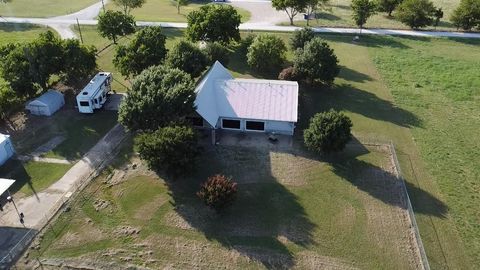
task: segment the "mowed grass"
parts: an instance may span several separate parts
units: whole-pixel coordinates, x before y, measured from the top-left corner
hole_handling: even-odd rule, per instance
[[[422,126],[413,128],[412,132],[428,170],[439,185],[449,211],[466,246],[466,251],[476,269],[480,266],[480,208],[471,206],[480,205],[480,141],[479,137],[480,125],[480,63],[480,41],[434,39],[399,39],[408,49],[388,47],[371,50],[376,65],[390,88],[397,104],[418,116],[422,121]]]
[[[352,18],[351,0],[331,0],[326,6],[324,10],[319,11],[316,19],[310,20],[310,26],[316,26],[341,27],[356,27]],[[457,29],[450,21],[450,17],[453,11],[459,4],[461,0],[432,0],[432,1],[436,7],[441,7],[444,13],[444,16],[441,20],[438,27],[436,28],[432,26],[424,28],[431,30],[437,29],[440,30],[448,30],[452,31]],[[380,28],[403,29],[408,29],[410,28],[395,19],[395,12],[393,12],[392,17],[388,17],[388,13],[380,12],[370,18],[369,18],[365,26],[367,28]],[[300,20],[294,24],[301,26],[306,25],[306,20]],[[290,24],[287,21],[281,24]]]
[[[478,96],[467,94],[470,100],[464,100],[465,93],[474,93],[478,88],[474,82],[477,78],[475,74],[476,70],[468,67],[476,66],[478,55],[475,41],[439,39],[413,39],[409,38],[364,36],[359,44],[351,44],[352,36],[323,35],[334,49],[343,68],[332,89],[320,88],[302,89],[300,103],[302,110],[300,117],[299,130],[307,125],[308,120],[314,113],[332,108],[344,111],[353,121],[355,135],[363,140],[370,141],[393,141],[396,146],[403,172],[409,184],[409,190],[417,217],[423,241],[432,267],[436,269],[470,269],[477,265],[479,251],[476,246],[479,242],[478,229],[474,219],[479,216],[472,211],[471,202],[477,198],[476,193],[478,174],[474,163],[478,154],[477,148],[457,148],[457,139],[448,135],[447,130],[455,130],[459,138],[464,130],[457,129],[447,111],[455,111],[457,106],[470,108],[469,120],[465,119],[465,134],[474,140],[478,125],[467,125],[477,114],[471,102],[478,102]],[[436,100],[447,94],[456,101],[445,106],[439,103],[434,108],[429,97],[437,95],[435,91],[429,91],[419,96],[427,80],[436,83],[429,85],[431,89],[452,85],[448,80],[453,76],[458,76],[462,91],[442,90],[437,97],[430,99]],[[266,77],[251,70],[246,64],[244,56],[236,51],[228,67],[237,77]],[[470,180],[459,182],[463,172],[450,165],[438,166],[439,159],[449,160],[446,150],[436,153],[438,148],[449,144],[457,160],[465,160],[464,166],[471,166],[465,171]],[[113,48],[109,53],[101,54],[99,60],[100,65],[114,70],[111,63]],[[182,36],[182,31],[166,29],[169,47]],[[90,36],[86,42],[102,45],[102,40],[92,28],[83,27]],[[291,34],[275,33],[287,42]],[[432,140],[440,134],[446,140],[436,143]],[[399,78],[405,79],[403,88],[397,88]],[[432,138],[428,144],[422,135]],[[428,105],[430,110],[418,109]],[[409,87],[414,90],[410,91],[401,90]],[[414,65],[417,59],[421,59],[418,65]],[[291,60],[292,55],[290,51],[287,57]],[[406,65],[400,61],[411,61]],[[469,245],[469,250],[465,250],[465,245]],[[410,75],[404,78],[403,72]],[[300,132],[297,140],[302,139]],[[443,102],[450,102],[446,98]]]
[[[30,161],[25,163],[12,159],[0,167],[0,178],[4,178],[15,179],[16,181],[9,191],[13,193],[18,197],[29,196],[45,189],[58,180],[70,169],[72,165],[66,164],[59,164],[39,162]]]
[[[112,72],[114,78],[114,82],[112,85],[112,89],[117,92],[126,92],[130,85],[130,81],[124,78],[115,68],[112,61],[115,55],[116,47],[117,45],[112,44],[109,40],[101,37],[98,32],[95,26],[82,26],[81,31],[83,38],[85,44],[93,45],[99,50],[97,61],[99,69],[105,71]],[[167,49],[171,48],[178,41],[183,38],[183,31],[175,29],[170,29],[163,29],[164,33],[167,37],[166,45]],[[122,38],[118,42],[118,44],[127,44],[133,36],[131,35]],[[79,34],[78,28],[74,27],[75,32]]]
[[[73,13],[89,6],[99,1],[96,0],[77,0],[73,1],[69,0],[16,0],[10,2],[6,4],[0,4],[0,15],[6,17],[48,17],[64,15],[68,14]]]
[[[158,269],[168,266],[176,268],[210,268],[225,267],[229,269],[283,268],[296,266],[300,268],[317,268],[326,264],[342,269],[353,267],[368,269],[413,269],[408,244],[404,242],[406,225],[398,217],[395,196],[389,193],[375,195],[375,181],[382,181],[382,169],[388,162],[388,156],[375,150],[353,147],[330,163],[323,162],[299,152],[294,155],[289,153],[222,146],[204,153],[200,160],[199,169],[193,176],[167,181],[143,170],[142,165],[135,161],[139,172],[131,171],[125,179],[105,175],[95,180],[72,206],[72,212],[61,215],[58,221],[44,235],[39,252],[42,258],[66,258],[82,256],[82,260],[93,260],[101,256],[102,260],[120,263],[123,255],[115,254],[115,250],[122,249],[132,263]],[[221,215],[217,215],[205,207],[195,194],[201,182],[214,173],[225,173],[240,183],[238,197],[230,210]],[[140,230],[139,234],[128,235],[118,232],[126,226]],[[96,208],[99,202],[108,202],[105,208]],[[391,242],[397,243],[397,247],[392,247]],[[373,174],[381,177],[372,179]],[[362,180],[369,175],[368,181]]]
[[[135,18],[136,20],[143,21],[175,22],[186,22],[188,13],[195,10],[199,9],[203,5],[212,3],[209,1],[191,1],[188,5],[180,7],[180,13],[177,12],[177,6],[175,1],[169,0],[149,0],[140,8],[134,9],[131,13]],[[250,18],[250,13],[246,10],[240,8],[234,7],[241,16],[241,21],[244,22],[248,21]],[[122,10],[112,2],[111,2],[106,5],[106,9],[113,10]]]

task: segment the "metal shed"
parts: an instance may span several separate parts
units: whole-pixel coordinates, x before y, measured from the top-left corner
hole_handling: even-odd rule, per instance
[[[10,137],[9,135],[1,134],[0,132],[0,166],[2,165],[14,155],[15,153],[12,142],[11,143]]]
[[[39,97],[27,103],[26,108],[31,114],[38,115],[51,116],[57,111],[64,106],[65,102],[63,94],[57,91],[53,90],[49,90],[43,94]]]

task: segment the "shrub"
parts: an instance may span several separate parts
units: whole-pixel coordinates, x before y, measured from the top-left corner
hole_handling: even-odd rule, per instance
[[[294,68],[294,67],[291,66],[284,69],[279,73],[278,78],[280,80],[294,81],[298,80],[298,77]]]
[[[239,51],[242,55],[246,55],[248,53],[248,49],[253,42],[256,37],[256,35],[252,34],[248,34],[245,38],[241,39],[239,43]]]
[[[294,68],[299,77],[313,83],[318,81],[327,84],[331,84],[340,71],[338,64],[338,60],[333,50],[329,46],[328,44],[321,39],[317,37],[306,43],[304,49],[299,49],[295,52],[294,61]]]
[[[308,149],[318,153],[323,152],[327,153],[330,152],[343,150],[346,144],[352,138],[351,132],[352,122],[345,114],[331,110],[327,112],[318,113],[312,117],[308,128],[304,130],[304,142]]]
[[[212,42],[214,43],[207,43],[206,47],[204,48],[204,52],[206,56],[208,65],[211,65],[215,63],[215,61],[219,61],[222,65],[227,66],[229,62],[230,53],[228,49],[224,46],[221,44],[217,42]]]
[[[4,84],[0,83],[0,119],[6,119],[8,116],[12,111],[14,109],[20,104],[20,100],[16,95],[14,91],[6,84]]]
[[[305,44],[311,40],[315,37],[315,33],[314,32],[311,28],[307,27],[300,30],[298,30],[294,31],[293,35],[290,40],[290,45],[293,50],[299,49],[300,48],[304,48]]]
[[[456,8],[451,16],[451,20],[456,27],[465,30],[470,30],[475,27],[480,27],[480,1],[476,0],[461,0],[460,5]]]
[[[198,196],[205,204],[218,212],[222,211],[228,206],[232,204],[235,199],[237,191],[237,184],[229,179],[223,175],[216,175],[209,177],[205,184],[202,184],[200,189],[197,193]]]
[[[168,66],[182,70],[189,74],[193,77],[197,77],[206,69],[207,63],[207,59],[203,51],[193,44],[189,42],[185,41],[180,41],[168,52],[167,57],[165,62]]]
[[[435,12],[436,10],[432,2],[428,0],[404,0],[397,8],[396,18],[403,23],[409,26],[413,29],[416,29],[431,25],[432,25],[435,19]]]
[[[276,36],[271,34],[263,34],[256,37],[251,45],[249,46],[247,54],[247,63],[253,68],[263,72],[278,70],[282,66],[285,61],[285,54],[287,49],[283,40]]]
[[[193,128],[179,125],[172,125],[157,130],[151,133],[143,133],[136,138],[136,143],[138,150],[141,159],[146,161],[147,165],[152,169],[157,171],[164,170],[171,174],[176,175],[186,174],[192,171],[195,166],[195,160],[199,153],[199,150],[197,144],[197,135]]]

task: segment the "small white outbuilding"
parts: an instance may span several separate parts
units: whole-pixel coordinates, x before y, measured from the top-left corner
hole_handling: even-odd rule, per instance
[[[51,116],[57,111],[64,106],[65,102],[63,94],[57,91],[53,90],[49,90],[43,94],[39,97],[27,103],[26,108],[31,114],[36,115]]]
[[[224,129],[248,132],[261,132],[293,135],[298,116],[298,83],[293,81],[248,79],[236,79],[217,61],[196,87],[196,98],[195,102],[197,114],[203,119],[192,119],[196,126],[218,129]]]
[[[0,132],[0,166],[2,165],[13,156],[15,152],[9,135],[1,134]]]

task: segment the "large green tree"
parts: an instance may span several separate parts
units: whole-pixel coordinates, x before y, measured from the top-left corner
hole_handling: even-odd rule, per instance
[[[136,144],[141,159],[145,160],[149,168],[158,171],[164,170],[171,174],[176,175],[186,174],[193,170],[195,166],[195,162],[196,158],[200,152],[197,145],[197,135],[193,128],[188,126],[178,125],[173,124],[173,125],[161,128],[153,132],[141,134],[136,138]]]
[[[136,8],[140,8],[146,1],[147,0],[113,0],[113,1],[117,6],[121,7],[125,15],[129,15],[131,10]]]
[[[97,28],[99,32],[102,37],[112,40],[116,45],[117,37],[131,34],[135,32],[136,24],[133,16],[124,14],[118,11],[112,11],[108,10],[108,11],[101,13],[98,17],[98,23]]]
[[[186,37],[192,41],[201,41],[229,43],[232,39],[236,41],[240,40],[239,27],[241,21],[241,17],[233,7],[228,5],[204,5],[198,10],[190,12],[187,17],[188,25],[186,32]]]
[[[167,57],[165,62],[168,66],[179,69],[189,74],[194,78],[200,75],[206,69],[207,63],[207,59],[205,54],[195,45],[187,41],[182,40],[178,43],[168,52]]]
[[[138,75],[145,69],[152,66],[161,64],[164,60],[167,53],[167,50],[165,46],[166,38],[160,26],[150,26],[144,28],[139,31],[129,44],[125,46],[121,45],[117,47],[116,53],[113,62],[115,66],[123,76],[128,77]]]
[[[281,10],[285,11],[290,21],[290,25],[293,25],[293,20],[296,15],[304,11],[307,7],[308,0],[272,0],[272,6],[277,10]]]
[[[352,12],[352,17],[355,23],[360,29],[361,32],[361,30],[367,21],[369,17],[370,17],[375,14],[377,8],[376,4],[372,1],[368,0],[352,0],[351,6],[353,13]]]
[[[281,38],[272,34],[261,34],[254,38],[253,42],[248,48],[247,57],[247,61],[248,65],[262,72],[269,72],[279,70],[282,66],[286,59],[286,54],[287,48],[285,44]]]
[[[376,0],[377,8],[378,6],[378,11],[382,12],[386,12],[390,18],[392,15],[392,13],[398,6],[403,0]]]
[[[435,19],[435,13],[436,9],[431,1],[427,0],[404,0],[398,7],[396,13],[396,18],[403,23],[409,26],[413,29],[416,29],[431,25],[432,25]]]
[[[304,79],[310,83],[319,82],[327,84],[332,84],[340,69],[338,65],[338,60],[333,49],[331,49],[329,45],[320,38],[317,37],[306,43],[304,49],[298,49],[295,53],[293,62],[295,71],[298,77]]]
[[[4,83],[0,83],[0,119],[6,119],[8,115],[20,102],[20,100],[15,93],[8,84]]]
[[[352,137],[351,132],[352,122],[347,116],[340,112],[332,110],[326,112],[318,113],[312,117],[308,128],[304,130],[304,142],[309,150],[319,153],[327,153],[342,150],[351,139]]]
[[[194,91],[195,85],[191,77],[186,73],[178,69],[164,66],[154,66],[145,70],[136,77],[133,81],[131,89],[128,90],[127,95],[121,104],[119,110],[119,122],[129,130],[134,130],[153,131],[161,127],[167,126],[171,122],[180,120],[194,112],[194,101],[196,96]]]
[[[9,44],[1,49],[0,73],[2,78],[9,83],[11,87],[19,97],[31,97],[38,91],[38,85],[35,84],[34,78],[31,74],[30,65],[29,61],[26,57],[25,53],[26,49],[26,45],[16,44]]]
[[[65,59],[61,74],[65,81],[69,84],[78,84],[85,81],[93,75],[97,69],[96,58],[97,49],[93,46],[82,45],[77,39],[68,39],[63,42],[63,58]]]
[[[475,27],[480,28],[480,0],[461,0],[459,5],[453,12],[451,16],[451,20],[456,27],[465,30],[470,30]]]

